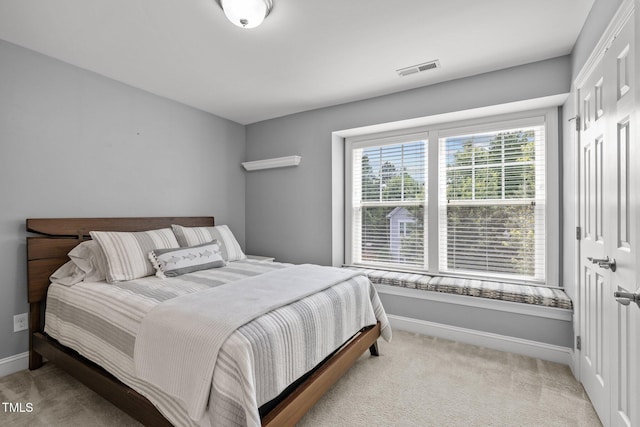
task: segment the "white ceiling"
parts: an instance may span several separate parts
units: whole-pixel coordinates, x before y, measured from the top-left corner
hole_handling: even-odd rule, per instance
[[[569,54],[595,0],[274,0],[274,9],[261,26],[254,29],[241,29],[228,22],[215,0],[0,0],[0,38],[125,83],[243,124],[247,124],[293,113],[387,94],[471,75]],[[440,59],[441,68],[400,78],[394,70],[435,59]]]

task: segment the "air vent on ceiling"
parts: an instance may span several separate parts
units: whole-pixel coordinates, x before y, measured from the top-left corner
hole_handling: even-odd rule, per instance
[[[440,64],[439,60],[430,61],[425,63],[415,65],[396,70],[399,76],[403,77],[409,75],[433,69],[439,68]]]

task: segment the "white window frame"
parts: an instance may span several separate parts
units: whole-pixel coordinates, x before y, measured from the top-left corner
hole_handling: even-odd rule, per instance
[[[345,146],[345,256],[347,265],[358,265],[353,258],[360,258],[361,253],[354,257],[352,250],[356,228],[351,220],[351,213],[354,209],[353,201],[355,188],[352,180],[353,176],[354,150],[364,148],[376,146],[398,144],[417,141],[424,140],[428,137],[428,133],[422,132],[415,132],[398,135],[373,137],[365,137],[347,138]],[[422,268],[418,269],[407,268],[408,271],[424,271],[427,267],[428,251],[426,234],[424,244],[425,254]],[[424,223],[427,224],[428,199],[428,194],[424,206]],[[396,202],[397,207],[403,205],[403,202]],[[428,150],[425,150],[425,155],[428,159]],[[412,201],[411,205],[416,204]],[[427,193],[429,188],[427,184]]]
[[[522,119],[495,121],[479,125],[458,127],[443,129],[438,132],[439,142],[439,149],[442,148],[441,140],[447,138],[460,135],[482,134],[488,132],[494,132],[498,129],[509,129],[528,128],[542,125],[546,127],[545,116],[538,115]],[[540,147],[536,146],[536,157],[545,159],[544,165],[534,161],[536,181],[542,181],[545,196],[543,205],[535,204],[536,218],[542,209],[546,210],[546,176],[544,172],[546,165],[546,134],[545,136],[545,147],[539,153]],[[504,275],[497,273],[487,273],[471,271],[467,272],[461,270],[455,273],[447,273],[446,257],[440,255],[439,264],[439,272],[445,274],[452,274],[471,277],[481,275],[489,275],[493,278],[498,278],[506,280],[525,281],[527,279],[514,278],[509,275]],[[514,203],[525,204],[537,201],[533,198],[528,200],[475,201],[471,204],[462,201],[460,205],[482,205],[493,206],[503,203],[513,204]],[[447,204],[439,202],[439,224],[441,235],[446,235]],[[535,230],[536,242],[535,247],[542,247],[542,242],[546,237],[545,227],[546,217],[544,213],[545,224],[541,224],[536,221]],[[545,258],[541,267],[537,262],[534,277],[543,277],[542,281],[530,278],[530,282],[546,282],[545,267],[547,262]],[[442,161],[440,157],[438,185],[446,178],[446,171],[442,166]],[[439,185],[440,190],[439,201],[446,197],[446,188]],[[546,257],[546,246],[542,255]],[[478,166],[471,165],[472,170]],[[445,230],[441,230],[444,225]]]
[[[560,268],[560,193],[559,168],[560,156],[558,118],[558,108],[549,108],[483,117],[467,120],[453,121],[391,131],[345,137],[344,156],[344,193],[345,199],[344,221],[345,265],[354,265],[352,254],[353,234],[353,226],[351,219],[353,189],[352,182],[352,150],[357,147],[381,145],[382,143],[405,142],[418,138],[428,141],[427,150],[428,163],[427,168],[427,188],[425,208],[425,257],[424,268],[418,271],[429,275],[442,276],[467,277],[462,274],[448,274],[440,271],[439,242],[440,205],[439,182],[440,177],[439,138],[469,129],[476,132],[482,129],[494,130],[497,125],[505,124],[530,123],[535,117],[543,117],[545,129],[545,205],[545,275],[544,284],[534,281],[514,280],[515,283],[531,283],[553,287],[559,287]],[[402,271],[416,272],[413,268],[393,268]],[[437,219],[429,222],[429,218]]]

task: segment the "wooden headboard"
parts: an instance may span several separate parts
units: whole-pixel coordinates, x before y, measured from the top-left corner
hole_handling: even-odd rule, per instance
[[[28,232],[35,233],[40,236],[27,237],[27,273],[28,301],[30,305],[29,325],[30,337],[30,365],[32,369],[37,365],[41,364],[41,360],[31,360],[39,356],[32,351],[32,335],[36,332],[42,332],[44,327],[42,312],[47,290],[50,284],[49,277],[54,271],[68,261],[67,253],[74,247],[83,241],[90,239],[89,231],[122,231],[129,232],[150,230],[170,227],[172,223],[189,227],[198,226],[214,226],[214,217],[135,217],[133,218],[34,218],[26,220],[26,228]]]

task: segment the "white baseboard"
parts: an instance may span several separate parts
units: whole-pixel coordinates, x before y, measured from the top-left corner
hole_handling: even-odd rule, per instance
[[[451,340],[532,357],[563,364],[573,367],[573,356],[570,348],[486,332],[452,326],[394,315],[388,315],[392,328]]]
[[[28,369],[29,363],[29,355],[28,351],[23,353],[19,354],[2,359],[0,359],[0,378],[23,370]]]

